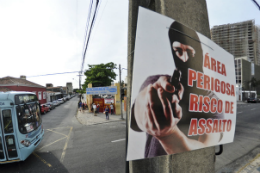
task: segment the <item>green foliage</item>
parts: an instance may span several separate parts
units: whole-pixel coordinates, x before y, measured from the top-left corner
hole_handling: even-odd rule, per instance
[[[86,93],[86,91],[84,90],[79,90],[79,89],[75,92],[82,94]]]
[[[121,87],[124,87],[124,82],[125,81],[121,80]],[[120,83],[120,81],[117,82]]]
[[[103,63],[95,65],[88,65],[89,67],[89,69],[85,71],[84,75],[86,76],[86,79],[83,85],[83,90],[86,91],[86,89],[89,83],[92,83],[92,87],[99,87],[106,86],[110,86],[112,81],[116,79],[116,74],[113,69],[115,69],[117,65],[112,62],[109,63],[103,64]]]
[[[260,85],[260,80],[258,80],[254,77],[252,77],[251,80],[248,81],[249,84],[251,84],[251,88],[255,88],[254,89],[258,86]]]
[[[255,88],[256,86],[257,88],[258,82],[255,77],[252,77],[251,81],[250,79],[251,87]]]

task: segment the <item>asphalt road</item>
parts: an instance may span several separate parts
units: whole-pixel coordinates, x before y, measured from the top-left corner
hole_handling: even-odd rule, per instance
[[[11,173],[17,172],[22,173],[27,173],[32,172],[43,173],[60,172],[64,173],[68,172],[77,173],[97,173],[95,172],[104,173],[121,173],[125,171],[125,140],[119,140],[125,138],[125,123],[121,121],[89,126],[81,125],[77,120],[75,116],[77,112],[77,107],[78,98],[75,97],[70,100],[57,107],[50,112],[42,116],[43,124],[45,131],[44,139],[35,152],[31,155],[25,161],[21,162],[0,165],[0,172]]]
[[[232,172],[240,167],[244,165],[254,158],[259,153],[260,145],[260,103],[248,103],[244,104],[238,104],[237,109],[237,118],[235,134],[234,142],[229,144],[223,144],[223,153],[216,157],[216,161],[215,168],[216,172]]]

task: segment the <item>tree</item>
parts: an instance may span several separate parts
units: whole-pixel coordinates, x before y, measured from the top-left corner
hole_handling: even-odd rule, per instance
[[[121,80],[121,87],[124,87],[124,83],[125,84],[123,80]],[[120,83],[120,81],[117,82]]]
[[[88,86],[89,82],[90,84],[91,82],[93,87],[110,86],[112,81],[115,80],[117,75],[116,74],[113,70],[114,69],[116,69],[116,64],[115,64],[112,62],[104,64],[103,63],[95,65],[92,65],[88,64],[89,68],[90,69],[86,70],[84,74],[86,77],[84,84],[82,85],[83,87],[84,92]]]
[[[254,88],[252,89],[256,89],[256,88],[260,83],[259,79],[258,82],[255,77],[252,77],[251,80],[247,81],[249,82],[250,85],[251,83],[251,89]]]
[[[79,89],[75,92],[82,94],[86,93],[86,91],[84,90],[79,90]]]

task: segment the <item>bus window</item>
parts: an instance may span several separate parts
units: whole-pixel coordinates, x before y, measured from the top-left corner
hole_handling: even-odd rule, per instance
[[[7,109],[8,110],[4,110],[2,111],[3,119],[4,129],[4,133],[13,133],[13,124],[12,119],[11,110]]]
[[[21,106],[20,105],[16,107],[16,110],[17,114],[19,131],[24,134],[35,130],[40,126],[42,121],[41,118],[40,112],[39,105],[35,103],[31,104],[25,104]]]

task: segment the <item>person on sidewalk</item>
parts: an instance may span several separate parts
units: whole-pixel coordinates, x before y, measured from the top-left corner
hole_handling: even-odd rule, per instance
[[[100,106],[98,102],[97,107],[97,113],[99,113]]]
[[[95,103],[92,103],[91,106],[91,112],[93,112],[93,104]]]
[[[93,103],[93,108],[94,116],[96,116],[96,105],[97,104]]]
[[[105,111],[106,116],[106,120],[109,120],[109,110],[108,106],[106,106]]]
[[[78,106],[80,113],[82,108],[82,103],[83,102],[79,101]]]
[[[111,116],[114,112],[113,109],[114,111],[113,105],[111,102],[110,106],[111,112]]]

